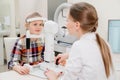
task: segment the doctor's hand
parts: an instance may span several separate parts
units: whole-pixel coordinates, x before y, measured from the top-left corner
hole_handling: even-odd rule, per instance
[[[57,73],[51,70],[47,69],[47,72],[46,70],[44,74],[48,77],[48,80],[58,80],[58,77],[62,75],[62,72]]]
[[[16,65],[13,67],[13,71],[14,70],[17,72],[22,75],[29,74],[29,70],[30,72],[29,68],[25,66]]]
[[[66,59],[68,59],[69,55],[68,53],[63,53],[65,54],[59,54],[56,56],[55,61],[57,61],[57,63],[63,66],[66,64]]]

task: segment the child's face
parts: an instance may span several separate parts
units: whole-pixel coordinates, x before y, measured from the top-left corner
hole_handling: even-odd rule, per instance
[[[29,23],[29,25],[28,29],[29,29],[31,34],[39,35],[41,32],[43,28],[44,24],[42,20],[37,20],[39,21],[34,21]]]

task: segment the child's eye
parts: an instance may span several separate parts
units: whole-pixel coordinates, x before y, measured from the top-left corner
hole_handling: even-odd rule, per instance
[[[35,24],[32,25],[37,26],[36,22]]]
[[[42,23],[40,24],[38,25],[40,26],[44,26],[44,24]]]

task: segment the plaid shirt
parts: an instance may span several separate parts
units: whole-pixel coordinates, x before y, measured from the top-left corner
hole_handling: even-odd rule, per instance
[[[26,37],[24,36],[22,37],[16,41],[16,42],[13,48],[11,55],[11,59],[8,64],[8,68],[11,69],[13,69],[11,68],[15,65],[22,65],[22,66],[29,61],[29,64],[34,65],[32,64],[37,63],[43,61],[43,57],[44,47],[44,41],[43,43],[44,40],[40,38],[41,39],[37,39],[37,41],[32,42],[31,40],[30,42],[30,46],[29,53],[27,52],[26,45]]]

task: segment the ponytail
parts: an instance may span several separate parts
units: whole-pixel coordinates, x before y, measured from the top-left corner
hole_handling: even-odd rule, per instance
[[[110,50],[108,46],[104,40],[96,33],[97,42],[99,45],[102,57],[104,65],[105,71],[107,78],[109,77],[110,73],[110,69],[112,66],[112,61],[110,53]]]

